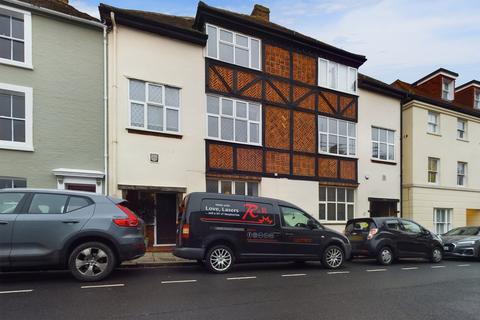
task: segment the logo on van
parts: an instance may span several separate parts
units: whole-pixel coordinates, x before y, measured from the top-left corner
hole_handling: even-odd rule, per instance
[[[264,207],[259,210],[259,206],[255,204],[250,203],[246,203],[248,204],[245,204],[246,210],[245,214],[243,215],[242,220],[246,221],[249,220],[253,220],[261,224],[273,224],[273,223],[272,219],[268,216],[267,211],[268,210]]]

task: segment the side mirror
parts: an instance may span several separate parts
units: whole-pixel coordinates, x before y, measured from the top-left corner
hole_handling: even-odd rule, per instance
[[[314,229],[318,228],[318,226],[316,222],[312,219],[310,219],[307,221],[307,225],[310,229]]]

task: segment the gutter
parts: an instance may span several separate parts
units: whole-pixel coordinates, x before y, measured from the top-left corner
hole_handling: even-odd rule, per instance
[[[118,146],[117,135],[118,118],[117,101],[117,50],[117,34],[118,30],[115,18],[115,14],[112,10],[110,13],[110,17],[112,24],[113,43],[112,44],[112,89],[113,93],[112,98],[112,103],[113,107],[110,113],[112,117],[113,122],[111,130],[112,140],[111,138],[112,143],[111,150],[113,162],[111,164],[111,173],[114,178],[109,180],[112,184],[112,191],[116,192],[117,188],[115,187],[116,183],[117,173],[117,164],[114,162],[117,161],[117,150]]]
[[[104,26],[101,22],[93,21],[70,15],[53,10],[34,5],[20,1],[16,0],[2,0],[7,3],[8,3],[33,10],[45,13],[59,17],[69,20],[85,24],[96,27],[103,28]]]
[[[103,57],[104,63],[103,73],[104,87],[103,89],[104,93],[103,99],[104,107],[104,157],[105,183],[104,192],[107,196],[109,193],[109,179],[108,162],[109,158],[108,149],[108,136],[109,138],[108,131],[108,67],[107,44],[107,26],[103,25],[103,53],[104,59]]]

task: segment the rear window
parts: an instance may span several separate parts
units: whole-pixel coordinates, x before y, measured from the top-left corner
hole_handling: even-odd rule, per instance
[[[358,232],[367,233],[369,232],[371,228],[376,228],[376,224],[371,220],[353,220],[348,223],[345,230],[346,234],[349,234],[353,232],[353,231]]]

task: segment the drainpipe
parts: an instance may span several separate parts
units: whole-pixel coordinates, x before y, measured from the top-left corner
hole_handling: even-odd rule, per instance
[[[104,94],[103,100],[104,104],[104,159],[105,181],[105,189],[104,193],[109,196],[109,180],[108,163],[109,159],[108,150],[108,106],[108,73],[107,75],[108,69],[107,44],[107,28],[104,24],[103,29],[103,57],[104,69],[103,73],[104,89],[103,88]]]
[[[117,183],[118,172],[117,165],[118,145],[117,134],[118,119],[117,100],[118,89],[117,76],[117,25],[115,19],[115,13],[110,11],[110,16],[112,24],[113,39],[112,50],[112,98],[112,102],[110,112],[112,116],[111,140],[112,144],[111,151],[111,156],[112,162],[110,168],[111,173],[110,180],[112,187],[110,191],[116,195],[117,189],[115,186]]]

